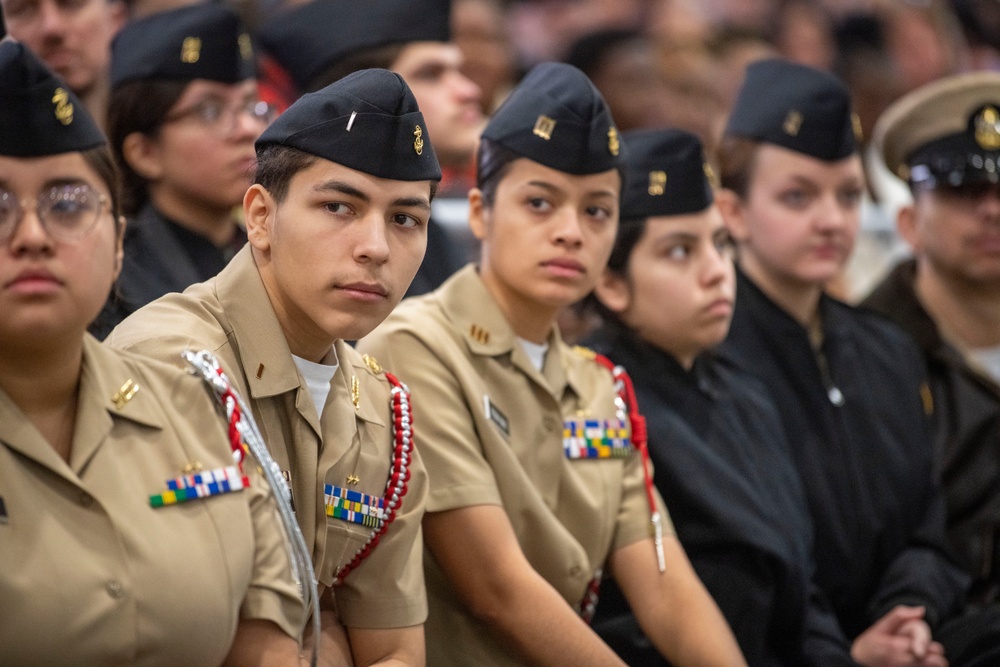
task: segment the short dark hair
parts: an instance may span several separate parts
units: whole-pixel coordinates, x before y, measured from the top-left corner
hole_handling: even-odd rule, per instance
[[[262,144],[256,148],[257,158],[257,165],[253,183],[260,185],[268,191],[277,203],[282,203],[287,195],[291,181],[297,173],[310,167],[319,157],[298,149],[280,144]],[[438,181],[431,181],[429,199],[433,200],[439,185]]]
[[[365,69],[390,69],[408,43],[394,43],[388,45],[361,50],[335,62],[314,77],[307,92],[313,92],[319,90],[351,73]]]
[[[626,280],[631,254],[646,230],[648,218],[620,219],[613,247],[606,266],[608,271]],[[580,304],[579,310],[589,310],[599,315],[603,320],[622,323],[619,314],[606,307],[597,296],[595,292],[591,292]]]
[[[112,91],[109,102],[108,121],[108,135],[112,150],[122,174],[123,194],[122,204],[125,215],[136,215],[148,198],[147,181],[129,165],[123,154],[123,143],[130,134],[138,132],[155,139],[169,111],[182,95],[189,83],[182,81],[153,81],[137,80],[123,84]]]
[[[481,192],[484,205],[489,209],[493,205],[498,185],[509,170],[511,164],[522,156],[510,150],[491,139],[484,138],[480,140],[476,158],[476,186]]]

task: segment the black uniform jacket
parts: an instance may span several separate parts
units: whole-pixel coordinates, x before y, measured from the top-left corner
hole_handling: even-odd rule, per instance
[[[147,202],[135,218],[129,220],[125,230],[122,270],[109,299],[97,320],[91,327],[91,333],[102,340],[123,319],[143,306],[170,292],[181,292],[195,283],[203,282],[216,275],[248,240],[242,227],[235,226],[233,240],[224,248],[219,248],[207,239],[186,229],[164,217],[151,203]]]
[[[823,645],[824,656],[840,656],[823,664],[852,664],[847,643],[838,630],[838,623],[812,586],[812,527],[799,477],[777,412],[762,384],[725,360],[703,353],[688,372],[670,355],[649,344],[622,327],[610,323],[588,341],[597,350],[625,368],[633,380],[640,409],[647,420],[655,483],[665,500],[679,538],[699,576],[724,613],[750,666],[801,666],[809,663],[804,654],[808,635]],[[603,620],[630,613],[614,590],[598,606],[596,629],[629,627],[637,635],[625,651],[637,664],[655,664],[634,657],[643,640],[636,624],[608,624]],[[621,646],[621,635],[609,638],[609,643]]]
[[[937,327],[916,296],[914,289],[916,261],[909,260],[899,264],[862,304],[890,318],[910,334],[922,350],[927,367],[935,406],[933,424],[937,455],[947,502],[949,536],[964,560],[965,567],[973,577],[973,596],[978,601],[1000,598],[1000,386],[968,364],[959,351],[944,341]]]
[[[414,278],[404,296],[415,296],[427,293],[436,289],[466,264],[467,260],[463,255],[455,241],[449,237],[448,230],[431,217],[428,221],[427,238],[427,246],[424,258]]]
[[[823,296],[819,305],[824,340],[819,354],[813,350],[807,331],[743,275],[739,273],[736,308],[731,330],[719,353],[762,380],[779,411],[806,494],[815,532],[816,582],[828,598],[847,637],[852,639],[897,604],[924,605],[931,628],[958,612],[969,580],[954,560],[944,532],[944,500],[934,475],[932,446],[927,413],[923,368],[919,353],[904,332],[879,317]]]

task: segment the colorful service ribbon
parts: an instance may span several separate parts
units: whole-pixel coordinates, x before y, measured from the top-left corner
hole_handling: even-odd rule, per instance
[[[193,500],[240,491],[250,486],[249,480],[237,466],[228,466],[186,475],[172,479],[166,481],[167,489],[161,493],[150,496],[150,505],[155,508],[177,504]]]
[[[381,527],[384,520],[384,499],[333,485],[327,484],[324,489],[325,511],[327,516],[377,529]]]
[[[563,424],[563,445],[566,459],[585,459],[628,458],[633,453],[628,422],[622,419],[602,420],[567,419]]]

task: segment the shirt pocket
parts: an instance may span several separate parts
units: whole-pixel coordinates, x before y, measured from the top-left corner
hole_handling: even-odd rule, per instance
[[[372,534],[372,528],[346,522],[339,519],[327,517],[326,526],[326,546],[323,561],[317,569],[317,577],[319,582],[325,586],[330,587],[338,570],[351,561],[354,557],[364,546]]]

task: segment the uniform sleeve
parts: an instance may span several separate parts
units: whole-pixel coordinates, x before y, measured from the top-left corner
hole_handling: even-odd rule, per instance
[[[447,340],[438,347],[455,349],[436,350],[415,335],[405,331],[378,332],[359,342],[358,349],[374,354],[384,366],[410,387],[413,402],[415,441],[427,471],[429,484],[427,512],[435,512],[477,505],[502,505],[501,495],[491,466],[485,456],[476,424],[484,424],[483,408],[478,404],[483,396],[472,396],[470,387],[474,381],[475,371],[460,350]]]
[[[248,459],[246,466],[251,482],[250,509],[253,526],[255,547],[252,578],[240,608],[240,618],[274,621],[286,634],[298,638],[305,624],[306,616],[298,586],[294,579],[286,537],[277,510],[274,497],[262,475],[256,474],[255,465]]]
[[[422,563],[423,549],[421,524],[426,505],[427,478],[418,442],[410,466],[411,474],[407,489],[395,518],[381,537],[379,543],[334,592],[338,616],[345,626],[360,628],[398,628],[419,625],[425,622],[427,615],[427,604]],[[344,559],[349,561],[361,544],[352,541],[349,548],[353,551]],[[415,421],[419,424],[419,418],[414,410]],[[414,435],[419,433],[415,424]]]

